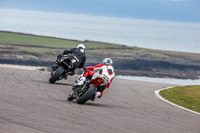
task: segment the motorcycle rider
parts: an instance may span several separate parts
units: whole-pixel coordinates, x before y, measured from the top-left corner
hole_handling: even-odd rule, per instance
[[[86,58],[85,52],[85,48],[86,48],[84,44],[80,44],[76,47],[78,48],[73,48],[65,50],[64,51],[63,53],[58,55],[57,58],[57,59],[53,67],[55,67],[59,65],[57,64],[60,60],[63,55],[69,54],[69,57],[72,59],[73,67],[68,73],[70,75],[74,75],[75,73],[76,68],[83,68],[85,64]]]
[[[102,64],[99,64],[95,66],[92,66],[84,68],[85,70],[84,76],[82,77],[81,78],[78,83],[74,84],[77,85],[84,85],[82,84],[86,81],[86,77],[87,78],[91,79],[92,77],[95,73],[95,72],[92,71],[97,71],[98,69],[99,74],[101,74],[106,75],[108,82],[106,86],[102,86],[97,88],[96,96],[97,98],[101,98],[102,95],[104,90],[107,88],[109,88],[110,85],[115,76],[114,69],[112,65],[113,63],[111,59],[109,58],[105,58],[102,62]],[[91,99],[91,100],[95,100],[93,99],[95,98]]]

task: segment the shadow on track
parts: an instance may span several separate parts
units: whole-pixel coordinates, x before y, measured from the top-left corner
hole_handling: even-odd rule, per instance
[[[63,86],[64,85],[68,86],[73,87],[74,84],[64,83],[58,83],[58,82],[54,84],[50,84],[48,81],[36,81],[38,82],[47,84],[52,85],[56,85],[60,86],[58,85]]]
[[[112,108],[117,108],[115,106],[107,104],[98,103],[94,101],[95,102],[91,102],[89,101],[84,104],[78,104],[75,100],[71,101],[68,101],[67,99],[65,100],[56,100],[59,102],[71,104],[73,106],[75,104],[81,106],[95,107],[99,107]]]
[[[73,87],[74,84],[62,83],[55,83],[55,85],[64,85]]]

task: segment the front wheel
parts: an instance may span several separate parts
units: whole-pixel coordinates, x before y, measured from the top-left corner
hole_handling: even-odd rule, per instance
[[[77,103],[80,104],[85,104],[83,103],[87,102],[87,100],[88,100],[95,94],[96,90],[96,86],[92,84],[91,83],[87,91],[79,97],[77,99]]]
[[[56,81],[56,79],[57,81],[64,72],[65,70],[61,65],[51,77],[49,80],[50,83],[54,84]]]

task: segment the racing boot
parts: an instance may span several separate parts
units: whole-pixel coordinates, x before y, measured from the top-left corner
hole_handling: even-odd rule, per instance
[[[65,79],[67,79],[68,75],[72,76],[76,73],[73,71],[68,71],[65,75]]]
[[[97,91],[99,92],[95,92],[97,93],[93,95],[90,99],[92,101],[94,101],[96,95],[97,98],[100,98],[101,96],[101,92]]]
[[[69,70],[68,75],[73,76],[75,73],[75,71],[70,71]]]
[[[78,86],[84,85],[83,84],[86,80],[86,78],[85,77],[81,77],[81,78],[75,85],[75,86],[79,85]]]
[[[96,93],[96,97],[99,98],[101,97],[101,92],[97,91]]]
[[[68,101],[72,101],[74,99],[73,96],[73,92],[71,92],[68,97],[68,99],[67,97]]]

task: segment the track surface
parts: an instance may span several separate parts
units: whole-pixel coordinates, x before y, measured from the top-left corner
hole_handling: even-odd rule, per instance
[[[143,82],[114,79],[113,83],[110,88],[105,91],[101,99],[97,99],[93,102],[90,101],[83,105],[78,105],[75,101],[69,102],[66,99],[77,76],[71,77],[66,81],[64,80],[54,84],[48,84],[49,72],[43,72],[36,70],[26,70],[10,68],[0,68],[0,127],[0,133],[93,133],[103,133],[101,132],[110,133],[200,133],[200,116],[175,107],[158,99],[154,94],[154,90],[166,87],[172,86],[174,85]]]

